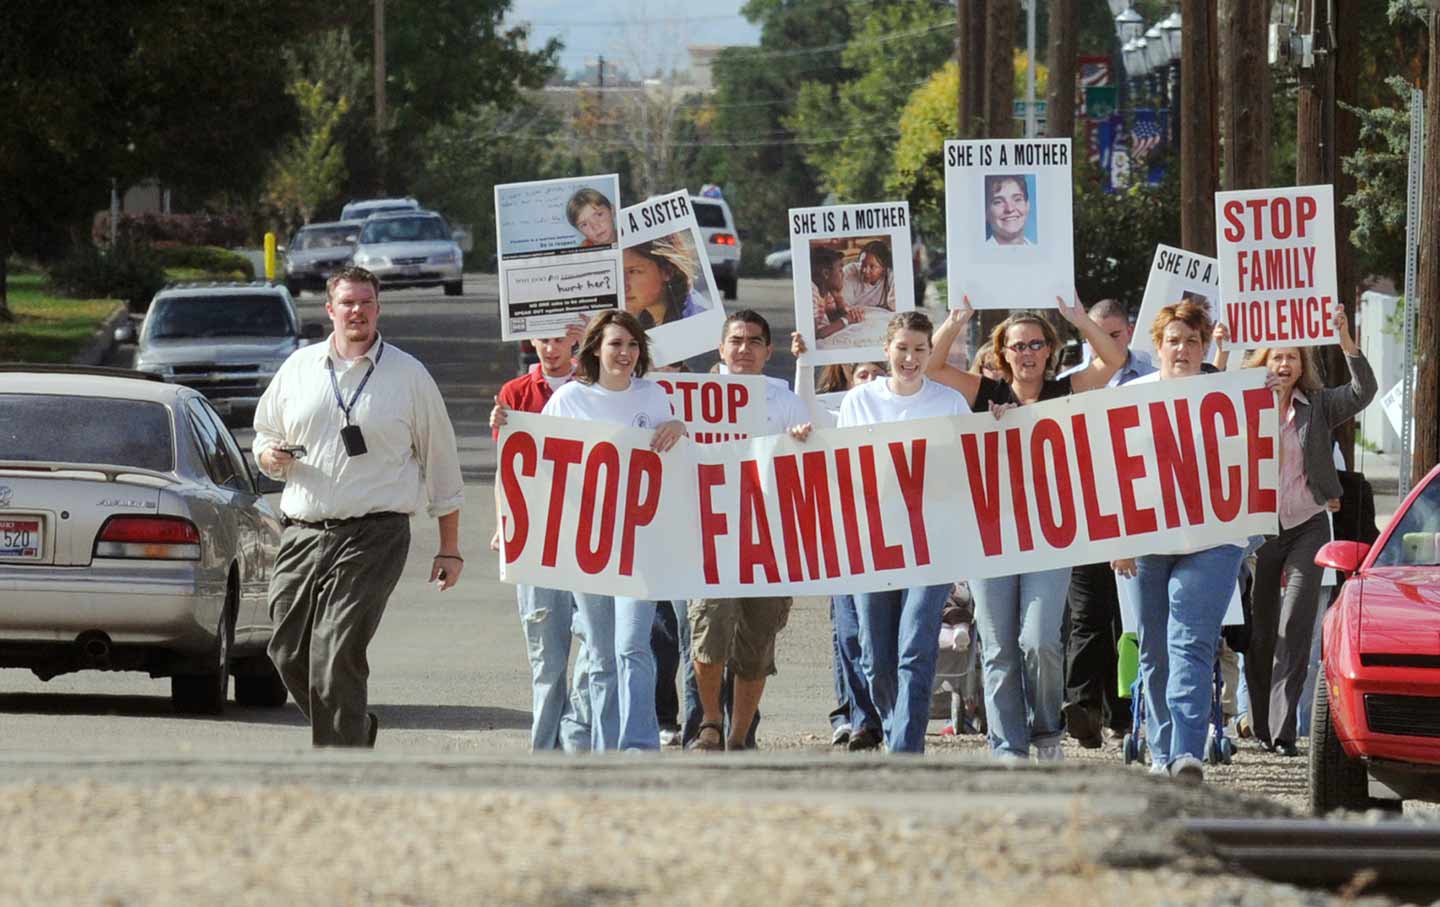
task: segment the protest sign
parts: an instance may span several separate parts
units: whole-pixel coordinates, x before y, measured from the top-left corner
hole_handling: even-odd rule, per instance
[[[909,264],[911,238],[908,202],[884,203],[789,209],[791,258],[797,328],[806,342],[806,352],[799,357],[801,364],[849,363],[883,358],[884,333],[893,314],[914,309],[913,272]]]
[[[1070,299],[1074,292],[1074,263],[1072,219],[1071,141],[1067,139],[946,141],[945,150],[948,308],[959,308],[965,296],[976,309],[1021,309],[1054,308],[1057,296]]]
[[[615,220],[619,197],[618,175],[609,175],[496,185],[495,190],[501,324],[503,340],[531,339],[563,335],[567,326],[589,315],[619,306],[621,287],[619,235]]]
[[[1274,395],[1265,389],[1262,369],[1129,386],[1021,407],[997,419],[988,413],[813,432],[806,443],[782,434],[719,445],[682,444],[661,455],[649,449],[651,433],[625,427],[513,413],[499,439],[498,473],[502,518],[502,577],[508,581],[651,599],[853,593],[991,577],[1147,554],[1197,549],[1276,531],[1277,427]]]
[[[674,415],[683,421],[695,443],[717,443],[765,435],[768,431],[765,377],[760,375],[653,373],[649,376],[668,393]]]
[[[1205,306],[1212,322],[1218,323],[1222,317],[1220,306],[1218,264],[1215,259],[1159,243],[1155,254],[1130,345],[1132,351],[1143,353],[1155,363],[1160,362],[1150,330],[1161,308],[1187,301],[1195,302]],[[1206,360],[1213,356],[1213,341],[1206,336]]]
[[[687,190],[682,190],[623,209],[619,224],[623,254],[624,309],[637,318],[646,329],[652,360],[660,367],[718,347],[725,315]]]
[[[1238,348],[1323,345],[1340,342],[1333,323],[1332,306],[1338,302],[1332,185],[1320,185],[1290,188],[1219,192],[1215,198],[1221,300],[1232,343]]]

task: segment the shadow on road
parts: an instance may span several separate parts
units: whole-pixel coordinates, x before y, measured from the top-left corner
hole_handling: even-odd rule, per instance
[[[167,696],[85,694],[11,693],[0,695],[0,714],[19,714],[133,717],[137,718],[158,717],[230,721],[241,723],[304,725],[304,718],[293,705],[280,709],[253,708],[228,704],[223,716],[178,714]]]
[[[531,715],[529,711],[483,706],[403,704],[380,704],[372,705],[384,729],[453,731],[529,729],[531,725]]]

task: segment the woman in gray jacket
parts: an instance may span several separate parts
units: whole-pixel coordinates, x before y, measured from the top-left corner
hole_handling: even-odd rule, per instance
[[[1360,412],[1374,397],[1378,386],[1372,370],[1354,340],[1342,308],[1333,316],[1352,379],[1347,385],[1327,389],[1321,382],[1312,347],[1258,349],[1247,362],[1247,366],[1264,366],[1276,379],[1280,428],[1278,441],[1280,471],[1278,500],[1280,533],[1259,548],[1252,597],[1252,635],[1244,663],[1251,705],[1250,718],[1254,734],[1266,746],[1283,755],[1296,756],[1297,709],[1306,675],[1322,588],[1323,569],[1313,562],[1317,551],[1331,539],[1328,512],[1338,509],[1342,488],[1332,456],[1332,430]]]

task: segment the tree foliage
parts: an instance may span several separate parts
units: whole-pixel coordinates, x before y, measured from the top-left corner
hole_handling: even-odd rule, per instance
[[[1398,277],[1404,271],[1410,119],[1408,107],[1410,87],[1401,77],[1393,77],[1387,82],[1398,100],[1395,104],[1368,109],[1347,106],[1360,120],[1358,151],[1342,160],[1344,171],[1356,179],[1356,190],[1342,202],[1356,212],[1355,226],[1349,238],[1355,248],[1361,273]]]
[[[293,80],[285,91],[296,101],[300,117],[300,130],[290,138],[274,161],[266,192],[267,200],[278,210],[288,229],[310,222],[319,206],[332,199],[340,188],[346,172],[343,149],[336,141],[337,130],[350,108],[350,99],[343,94],[335,95],[326,83],[301,77]]]

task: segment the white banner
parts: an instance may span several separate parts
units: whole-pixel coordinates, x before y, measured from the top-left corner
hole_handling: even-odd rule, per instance
[[[945,142],[945,170],[948,307],[957,309],[967,295],[975,309],[1028,309],[1055,308],[1057,296],[1070,299],[1074,292],[1074,256],[1072,210],[1071,141],[1067,139],[952,141]]]
[[[656,382],[668,393],[674,415],[683,421],[695,443],[717,443],[765,435],[768,431],[765,377],[759,375],[705,374],[652,372],[648,377]]]
[[[541,586],[652,599],[853,593],[1000,576],[1152,553],[1192,550],[1276,531],[1277,429],[1274,395],[1263,388],[1264,370],[1254,369],[1091,392],[1015,409],[998,419],[989,414],[817,431],[803,444],[783,434],[710,447],[685,443],[662,455],[649,450],[650,431],[513,413],[500,438],[497,476],[502,508],[502,579]]]
[[[501,327],[503,340],[534,339],[564,335],[568,326],[586,316],[617,307],[621,298],[619,235],[615,219],[619,201],[618,175],[609,175],[496,185],[495,190]]]
[[[883,359],[884,333],[893,314],[914,309],[913,271],[910,265],[911,233],[907,201],[789,209],[792,275],[797,328],[805,339],[806,351],[799,359],[801,364],[847,363]]]
[[[1158,313],[1164,307],[1190,301],[1205,305],[1212,321],[1218,323],[1223,317],[1220,303],[1218,263],[1215,259],[1158,243],[1130,345],[1131,350],[1143,353],[1158,365],[1158,354],[1152,339],[1151,328]],[[1213,341],[1206,336],[1206,361],[1213,357]]]
[[[680,190],[627,208],[621,212],[620,228],[623,257],[624,310],[640,319],[645,328],[652,358],[657,366],[664,366],[719,347],[725,315],[704,243],[686,190]]]
[[[1340,342],[1331,318],[1332,306],[1339,302],[1336,263],[1333,188],[1329,184],[1291,188],[1220,192],[1215,196],[1220,293],[1233,345],[1239,348],[1327,345]]]

